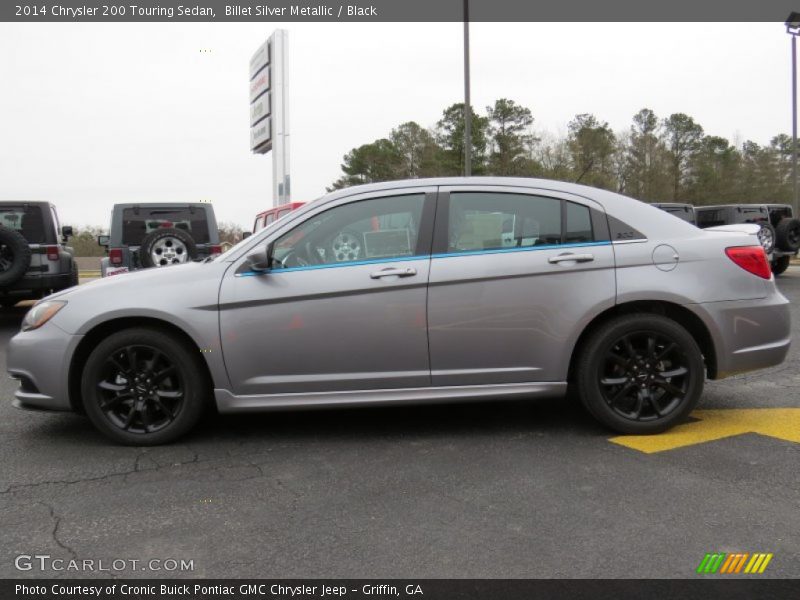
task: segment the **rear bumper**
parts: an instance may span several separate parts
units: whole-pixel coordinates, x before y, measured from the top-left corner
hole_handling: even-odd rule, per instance
[[[700,317],[709,329],[716,351],[716,378],[722,378],[741,373],[774,366],[783,362],[789,350],[791,342],[791,330],[789,302],[772,284],[770,293],[766,298],[754,300],[727,301],[688,305],[687,307]]]
[[[72,410],[69,399],[68,380],[70,359],[82,336],[68,334],[52,323],[48,323],[39,329],[26,332],[20,332],[10,340],[7,352],[7,369],[11,377],[20,381],[20,385],[14,394],[14,407],[36,410],[67,411]]]
[[[48,294],[51,290],[56,291],[65,289],[71,286],[71,273],[60,273],[58,274],[52,274],[36,276],[26,276],[8,287],[3,288],[0,292],[0,297],[38,298]]]

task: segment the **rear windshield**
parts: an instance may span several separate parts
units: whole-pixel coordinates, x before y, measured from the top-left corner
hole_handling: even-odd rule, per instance
[[[44,223],[40,206],[11,206],[5,205],[0,207],[0,224],[10,229],[13,229],[22,234],[29,243],[43,243],[47,242]]]
[[[209,243],[209,228],[205,210],[200,209],[180,208],[125,208],[123,212],[122,241],[123,245],[140,245],[144,237],[149,233],[160,228],[173,228],[180,229],[190,234],[196,243],[205,244]]]
[[[664,207],[663,210],[694,225],[696,221],[694,211],[691,207]]]

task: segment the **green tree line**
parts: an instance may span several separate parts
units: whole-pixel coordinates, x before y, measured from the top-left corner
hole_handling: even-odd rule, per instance
[[[789,202],[792,195],[791,172],[792,144],[790,136],[779,134],[764,146],[749,140],[737,146],[721,136],[706,135],[701,125],[688,115],[679,112],[662,118],[646,107],[635,114],[627,131],[614,132],[609,124],[588,113],[575,116],[568,124],[565,137],[536,132],[532,110],[509,99],[499,99],[482,114],[472,111],[472,171],[474,175],[538,177],[577,182],[618,192],[649,202],[688,202],[701,205],[706,204],[748,202]],[[441,119],[432,127],[426,128],[413,121],[398,125],[388,136],[353,149],[343,157],[342,176],[331,185],[329,191],[363,183],[400,179],[462,175],[464,166],[464,133],[463,104],[454,104],[443,111]]]

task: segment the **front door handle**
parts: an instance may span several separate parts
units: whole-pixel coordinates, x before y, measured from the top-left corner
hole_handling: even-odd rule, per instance
[[[564,253],[549,258],[548,262],[552,264],[571,261],[578,262],[589,262],[594,260],[594,256],[591,254],[581,254]]]
[[[399,277],[406,277],[415,276],[417,273],[416,269],[409,267],[405,268],[388,268],[377,271],[370,274],[371,279],[377,279],[394,276]]]

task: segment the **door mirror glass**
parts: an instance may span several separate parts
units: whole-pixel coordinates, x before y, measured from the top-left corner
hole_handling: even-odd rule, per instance
[[[73,236],[73,230],[72,226],[63,226],[61,231],[62,235],[65,239],[69,238]]]
[[[97,237],[98,243],[98,245],[107,247],[109,244],[109,236],[107,235],[100,235]]]
[[[270,256],[272,249],[271,245],[267,246],[262,246],[248,254],[246,258],[247,263],[251,271],[258,272],[264,272],[269,270],[270,266]]]
[[[242,233],[242,239],[246,239],[249,238],[252,234],[252,232],[248,231],[246,231]]]

